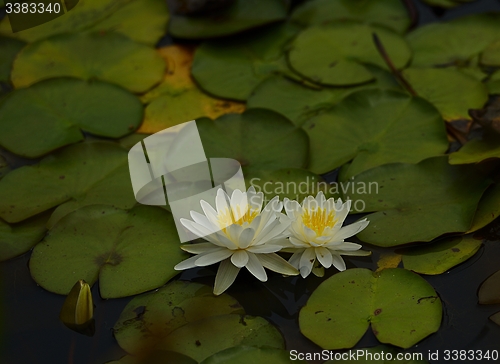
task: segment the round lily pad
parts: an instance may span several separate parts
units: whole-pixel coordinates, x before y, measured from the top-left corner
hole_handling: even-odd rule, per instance
[[[41,240],[44,236],[46,232],[46,223],[51,214],[46,212],[16,224],[9,224],[0,219],[0,261],[7,260],[25,253]]]
[[[246,100],[256,86],[265,79],[275,73],[291,74],[286,62],[284,52],[285,46],[297,32],[299,28],[286,23],[265,30],[255,31],[246,35],[217,41],[205,42],[196,50],[192,67],[192,75],[200,87],[208,93],[218,97],[242,101]]]
[[[261,348],[246,346],[236,346],[217,353],[204,360],[201,364],[222,364],[235,363],[244,364],[265,363],[282,364],[303,363],[307,363],[302,360],[290,360],[290,352],[285,350],[270,348]]]
[[[408,42],[413,50],[413,56],[411,64],[414,67],[427,67],[466,66],[472,63],[476,57],[494,41],[500,38],[500,15],[493,13],[484,13],[486,14],[473,15],[457,19],[443,23],[434,23],[423,26],[410,33],[407,37]]]
[[[158,346],[164,350],[171,350],[191,357],[199,362],[204,360],[214,354],[228,348],[240,345],[284,349],[284,341],[282,335],[276,328],[263,318],[259,317],[230,314],[228,315],[211,316],[185,325],[174,331],[163,340]]]
[[[399,33],[404,33],[410,25],[410,20],[408,15],[408,11],[402,2],[398,0],[365,0],[361,1],[357,0],[352,1],[338,0],[311,0],[303,3],[296,8],[292,15],[292,20],[302,25],[319,25],[330,22],[348,19],[387,27]]]
[[[51,219],[50,226],[64,215],[82,206],[97,204],[107,204],[125,209],[133,207],[136,203],[131,184],[126,151],[116,144],[103,142],[75,144],[47,157],[36,165],[20,167],[6,175],[0,182],[0,217],[8,222],[13,223],[21,221],[59,205]]]
[[[215,120],[203,118],[196,121],[207,158],[231,158],[239,161],[244,170],[270,170],[288,168],[302,168],[306,166],[307,160],[308,139],[304,131],[295,127],[291,122],[279,114],[265,109],[253,109],[240,114],[226,114]]]
[[[493,221],[500,216],[500,184],[497,183],[489,187],[484,194],[481,199],[477,208],[472,225],[468,231],[468,233],[474,232],[484,227]]]
[[[122,35],[115,33],[86,33],[82,34],[67,34],[56,36],[30,44],[21,51],[14,62],[11,79],[15,87],[26,87],[38,81],[54,77],[70,76],[85,79],[98,79],[119,85],[133,92],[141,93],[146,91],[156,84],[161,81],[165,68],[164,62],[154,49],[135,42]]]
[[[373,41],[373,33],[377,34],[392,61],[397,68],[403,68],[410,60],[411,52],[405,40],[399,35],[381,27],[345,22],[307,28],[298,35],[293,42],[288,57],[291,67],[305,77],[314,82],[327,85],[342,86],[360,84],[374,79],[374,75],[362,63],[373,64],[383,68],[387,68],[385,61],[379,53]]]
[[[478,295],[480,304],[496,304],[500,303],[500,271],[497,271],[485,280],[481,285],[479,289]]]
[[[363,201],[360,207],[364,206],[364,212],[378,211],[365,216],[371,223],[356,236],[364,242],[384,247],[395,246],[418,241],[427,242],[447,233],[468,231],[473,221],[477,206],[484,192],[490,183],[481,172],[471,165],[450,166],[446,156],[427,159],[417,164],[409,164],[397,163],[384,165],[361,173],[348,181],[356,187],[349,190],[343,197]]]
[[[132,94],[117,86],[98,81],[92,81],[88,82],[70,78],[59,78],[40,82],[28,88],[16,90],[8,95],[0,105],[0,145],[13,153],[30,158],[40,157],[63,146],[81,141],[85,138],[82,132],[87,132],[95,135],[114,138],[122,137],[130,133],[138,127],[141,122],[143,110],[140,101]]]
[[[478,251],[482,244],[481,240],[477,240],[470,236],[465,236],[447,239],[420,247],[410,248],[401,251],[402,259],[405,269],[411,270],[417,273],[432,275],[442,274],[457,265],[469,259]]]
[[[286,1],[276,0],[236,0],[222,8],[213,10],[202,14],[190,15],[177,14],[173,11],[169,27],[169,31],[172,36],[180,38],[195,39],[202,39],[211,38],[229,35],[260,26],[285,19],[288,11],[288,5]]]
[[[353,347],[362,337],[370,325],[379,342],[390,344],[404,348],[409,348],[439,329],[442,317],[442,308],[441,301],[432,287],[422,278],[416,274],[404,269],[387,269],[375,274],[368,269],[354,268],[334,275],[325,281],[316,289],[300,312],[299,319],[300,330],[309,339],[324,349],[340,349]]]
[[[21,41],[11,38],[4,37],[0,37],[0,82],[9,82],[12,64],[16,56],[19,52],[25,45],[25,43]]]
[[[487,83],[487,86],[490,94],[500,94],[500,72],[495,72],[492,76]]]
[[[433,104],[440,112],[443,118],[448,121],[462,119],[470,119],[468,112],[469,109],[479,109],[483,107],[488,100],[488,89],[483,83],[459,71],[453,69],[431,68],[411,68],[403,71],[403,76],[407,80],[418,95]]]
[[[115,298],[133,295],[154,289],[164,284],[178,273],[173,267],[188,256],[181,249],[173,218],[169,212],[159,208],[139,205],[128,211],[102,205],[86,206],[71,213],[60,220],[52,229],[44,241],[38,244],[33,251],[29,264],[31,275],[38,284],[49,291],[60,294],[68,294],[75,282],[82,278],[91,285],[99,279],[100,294],[104,298]]]
[[[485,49],[481,55],[480,61],[482,65],[490,67],[500,67],[500,38],[492,43]]]
[[[124,309],[114,327],[114,335],[120,346],[129,353],[149,352],[159,342],[175,330],[189,323],[209,317],[228,314],[244,314],[244,310],[235,299],[226,294],[214,297],[211,287],[195,283],[176,281],[154,292],[144,294],[133,298]]]
[[[448,149],[448,143],[444,126],[439,112],[427,101],[394,91],[363,90],[350,95],[327,111],[308,120],[303,126],[310,138],[310,160],[309,169],[313,172],[320,174],[328,172],[352,160],[344,175],[346,179],[368,169],[387,163],[399,162],[416,163],[426,158],[442,154]],[[333,147],[325,154],[325,147],[333,143]]]
[[[190,72],[194,51],[194,47],[178,45],[171,45],[159,49],[160,55],[165,59],[167,66],[167,72],[162,83],[142,97],[142,101],[147,104],[143,123],[138,131],[142,133],[155,133],[175,125],[205,116],[214,119],[226,113],[241,113],[246,109],[243,103],[214,98],[202,92],[192,80]]]
[[[494,138],[489,139],[474,139],[468,142],[459,150],[450,154],[449,157],[449,163],[453,165],[459,164],[463,164],[478,163],[485,160],[492,158],[500,158],[500,142]]]

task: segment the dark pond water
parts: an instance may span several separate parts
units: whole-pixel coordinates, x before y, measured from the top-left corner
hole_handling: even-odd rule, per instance
[[[94,337],[88,337],[73,333],[57,320],[64,297],[50,293],[37,286],[30,276],[28,264],[30,252],[22,256],[0,264],[1,304],[0,316],[2,364],[13,364],[72,363],[77,364],[100,363],[117,359],[125,354],[118,346],[112,335],[112,328],[122,310],[130,299],[100,300],[97,283],[92,289],[95,301],[96,333]],[[500,311],[500,305],[481,306],[477,304],[477,291],[480,284],[500,267],[500,219],[477,234],[479,238],[485,238],[484,246],[473,258],[443,275],[425,277],[440,295],[444,305],[444,317],[441,329],[410,350],[423,353],[425,357],[429,351],[451,349],[500,350],[500,327],[488,320],[489,316]],[[288,349],[295,349],[301,352],[312,352],[322,350],[300,334],[297,322],[298,312],[321,280],[312,276],[305,280],[296,278],[285,279],[272,273],[269,282],[262,284],[243,271],[228,292],[241,302],[248,314],[264,316],[277,326],[285,337]],[[450,19],[464,15],[492,10],[500,11],[500,2],[496,0],[476,1],[448,11],[436,11],[419,2],[415,2],[420,15],[419,25],[443,19]],[[183,272],[179,279],[191,280],[212,285],[216,270],[199,269]],[[362,267],[374,269],[380,253],[378,248],[365,244],[365,248],[373,251],[373,257],[348,259],[348,267]],[[360,348],[379,344],[369,330],[356,347]],[[442,359],[431,363],[448,363]],[[335,273],[332,268],[327,275]]]

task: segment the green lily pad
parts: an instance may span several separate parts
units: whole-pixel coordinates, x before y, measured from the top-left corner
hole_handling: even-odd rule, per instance
[[[419,96],[424,98],[435,106],[440,112],[443,118],[448,121],[462,119],[471,119],[468,113],[468,109],[481,109],[488,100],[488,89],[483,83],[459,71],[453,69],[415,68],[411,68],[403,71],[403,77],[408,81]]]
[[[488,88],[490,94],[500,94],[500,72],[495,72],[490,79],[486,84]]]
[[[406,249],[401,252],[402,256],[402,260],[405,268],[421,274],[435,275],[444,273],[453,267],[467,260],[477,253],[482,244],[482,240],[477,240],[470,236],[464,236],[444,240],[420,247],[410,248]]]
[[[500,184],[494,184],[488,188],[482,197],[477,208],[472,225],[467,232],[470,233],[474,232],[484,227],[500,216]]]
[[[10,170],[10,167],[5,159],[1,154],[0,157],[0,179],[6,175]]]
[[[395,268],[385,269],[376,274],[367,269],[355,268],[336,274],[323,282],[313,293],[299,315],[300,330],[309,339],[324,349],[340,349],[353,347],[362,337],[370,325],[379,342],[390,344],[404,348],[409,348],[439,329],[442,317],[442,306],[439,298],[431,285],[418,275],[407,270]]]
[[[292,20],[302,25],[320,25],[329,22],[344,20],[353,20],[387,27],[399,33],[404,33],[410,25],[410,20],[408,15],[408,11],[402,2],[398,0],[356,0],[352,1],[338,0],[314,0],[305,2],[296,8],[292,15]]]
[[[170,351],[158,350],[154,350],[146,355],[142,355],[136,357],[128,355],[123,357],[119,360],[116,361],[106,362],[106,364],[198,364],[198,362],[191,358],[182,354]]]
[[[161,349],[174,351],[191,357],[200,362],[214,354],[228,348],[240,345],[284,349],[284,340],[280,333],[276,328],[263,318],[259,317],[230,314],[228,315],[211,316],[185,325],[176,330],[166,337],[160,345]]]
[[[244,364],[265,363],[282,364],[303,363],[307,363],[302,360],[290,360],[290,352],[285,350],[270,348],[260,348],[245,346],[237,346],[224,350],[213,355],[201,362],[201,364],[224,364],[235,363]]]
[[[399,351],[392,347],[384,345],[379,345],[374,347],[359,349],[354,349],[344,353],[340,353],[337,355],[344,355],[345,358],[351,358],[351,354],[353,359],[337,360],[330,360],[323,363],[323,364],[344,363],[353,363],[355,362],[359,364],[373,364],[373,358],[385,358],[375,361],[379,364],[393,364],[396,360]],[[396,362],[403,364],[428,364],[426,360],[410,359],[401,359]],[[414,353],[404,353],[407,355],[414,355]],[[423,355],[424,354],[416,353],[417,354]]]
[[[42,240],[46,232],[46,228],[45,226],[50,214],[46,212],[19,223],[11,225],[0,219],[0,261],[7,260],[25,253],[29,250],[36,244]]]
[[[195,15],[183,15],[173,13],[171,19],[169,27],[169,31],[172,36],[180,38],[195,39],[204,39],[225,36],[253,28],[285,19],[288,11],[288,5],[286,1],[278,0],[235,0],[233,3],[222,9],[214,10],[210,13]]]
[[[362,63],[369,63],[387,69],[387,65],[375,46],[373,39],[373,33],[377,34],[394,64],[398,68],[403,68],[410,60],[411,52],[405,40],[399,35],[384,28],[354,23],[337,23],[326,26],[321,26],[307,28],[298,35],[293,42],[288,57],[291,67],[306,78],[314,82],[327,85],[342,86],[360,84],[374,80],[374,75]]]
[[[265,79],[275,73],[291,74],[284,56],[284,47],[297,32],[298,28],[287,23],[282,25],[278,25],[264,31],[255,31],[250,34],[233,38],[203,43],[195,52],[192,68],[192,75],[200,87],[208,93],[218,97],[242,101],[246,100],[256,86]]]
[[[448,149],[448,142],[440,114],[431,104],[424,100],[393,91],[363,90],[350,95],[329,110],[308,120],[303,126],[310,138],[310,161],[309,168],[312,172],[320,174],[328,172],[352,160],[344,176],[349,178],[366,170],[383,164],[396,162],[415,163],[432,156],[443,154]],[[325,153],[325,146],[332,144],[335,146]]]
[[[59,78],[40,82],[28,88],[16,90],[8,95],[0,105],[0,145],[14,153],[29,158],[39,157],[61,147],[84,140],[84,131],[99,136],[115,138],[123,137],[137,128],[142,120],[142,106],[139,100],[132,94],[114,85],[97,81],[86,82],[81,80],[66,78]]]
[[[135,41],[153,46],[165,35],[169,18],[169,13],[165,0],[132,0],[125,4],[110,15],[91,27],[84,30],[95,32],[114,32],[122,34]]]
[[[195,283],[175,281],[156,291],[133,298],[124,309],[114,327],[114,335],[120,346],[129,353],[135,353],[148,352],[159,342],[175,330],[187,324],[212,316],[231,314],[244,314],[244,310],[235,299],[226,294],[214,297],[211,287]]]
[[[265,197],[268,201],[278,195],[282,201],[285,198],[296,200],[302,202],[304,198],[310,195],[316,196],[319,191],[323,192],[327,198],[333,196],[340,197],[334,186],[326,183],[322,177],[304,169],[290,168],[285,169],[273,170],[257,170],[245,175],[247,186],[254,186],[257,192],[262,191]]]
[[[117,84],[133,92],[141,93],[146,91],[162,80],[165,67],[164,62],[154,49],[142,44],[136,43],[122,35],[113,33],[87,33],[83,34],[66,34],[57,36],[28,45],[20,52],[14,62],[11,79],[16,88],[28,86],[38,81],[54,77],[70,76],[87,80],[94,78]]]
[[[50,292],[67,295],[76,280],[83,279],[91,285],[99,279],[100,294],[104,298],[115,298],[133,295],[154,289],[164,284],[178,273],[173,267],[188,256],[181,249],[173,218],[169,212],[159,208],[139,205],[128,211],[104,205],[85,206],[62,218],[52,229],[49,235],[34,248],[29,264],[31,275],[38,284]]]
[[[481,285],[479,289],[478,296],[480,304],[496,304],[500,303],[500,271],[497,271],[485,280]]]
[[[373,82],[362,85],[346,88],[335,88],[331,87],[319,88],[313,88],[305,86],[300,83],[281,76],[274,76],[262,82],[252,93],[247,101],[247,108],[266,108],[282,114],[292,121],[295,125],[300,126],[309,118],[322,110],[331,106],[339,102],[347,96],[362,89],[376,88],[385,89],[399,89],[399,86],[390,73],[375,66],[367,66],[377,79]]]
[[[481,55],[480,61],[482,65],[490,67],[500,67],[500,38],[492,43],[485,49]]]
[[[350,199],[364,201],[365,212],[378,211],[365,217],[371,222],[357,237],[365,242],[379,246],[390,247],[417,241],[427,242],[447,233],[468,231],[472,224],[477,206],[484,192],[490,183],[473,165],[450,166],[446,156],[427,159],[417,164],[389,164],[366,171],[349,181],[357,187],[347,194]],[[367,192],[370,185],[372,194]]]
[[[449,156],[449,163],[453,165],[459,164],[463,164],[478,163],[485,160],[492,158],[500,158],[500,145],[499,141],[493,138],[489,138],[485,140],[479,139],[474,139],[466,143],[461,149],[456,152],[451,153]]]
[[[434,23],[423,26],[410,33],[407,37],[407,39],[414,53],[411,64],[413,67],[458,66],[466,66],[473,62],[476,57],[494,41],[500,38],[500,16],[495,13],[484,13],[486,14],[473,15],[457,19],[443,23]]]
[[[12,64],[16,56],[19,52],[25,45],[25,43],[21,41],[11,38],[4,37],[0,37],[0,82],[9,82]]]
[[[19,168],[6,175],[0,182],[0,217],[11,223],[19,222],[54,207],[60,205],[52,218],[56,220],[73,210],[83,206],[95,204],[107,204],[125,209],[133,207],[136,203],[131,184],[128,167],[127,152],[116,144],[103,142],[95,142],[73,145],[45,158],[38,164]]]
[[[207,118],[201,118],[196,121],[207,158],[232,158],[238,160],[246,174],[246,170],[271,170],[287,168],[304,168],[307,162],[307,156],[308,142],[306,132],[296,127],[284,117],[274,112],[263,109],[253,109],[240,114],[226,114],[215,120],[211,120]]]

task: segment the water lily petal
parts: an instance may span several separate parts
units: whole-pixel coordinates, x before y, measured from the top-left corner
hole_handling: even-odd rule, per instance
[[[213,293],[216,295],[219,295],[226,291],[236,278],[238,274],[240,269],[236,267],[231,263],[230,259],[226,259],[221,262],[218,269],[215,280],[214,289]]]
[[[298,202],[294,200],[290,200],[286,197],[284,200],[284,205],[285,211],[288,217],[292,219],[295,219],[297,215],[298,216],[302,214],[302,208]]]
[[[322,191],[319,191],[315,199],[317,203],[319,208],[326,208],[326,199]]]
[[[250,204],[252,210],[260,212],[262,209],[263,202],[264,198],[264,196],[263,192],[256,192],[254,187],[252,186],[248,189],[247,193],[247,197]]]
[[[241,233],[239,237],[238,244],[238,246],[242,249],[246,249],[252,242],[255,235],[255,230],[251,228],[245,228]]]
[[[259,280],[264,282],[267,281],[267,275],[262,264],[255,254],[251,253],[248,253],[249,260],[246,266],[246,267],[250,273],[254,275]]]
[[[305,250],[306,249],[298,249],[298,250],[294,252],[292,256],[290,257],[288,262],[294,267],[298,269],[300,266],[300,260],[302,255]]]
[[[300,273],[303,278],[307,277],[311,272],[314,263],[316,259],[315,248],[308,248],[306,249],[305,249],[300,259],[300,264],[299,262],[300,269]]]
[[[226,229],[227,234],[230,240],[237,244],[239,241],[240,236],[243,230],[244,230],[242,226],[237,224],[233,224],[229,226]]]
[[[214,225],[210,221],[206,216],[195,211],[191,211],[190,214],[191,218],[198,224],[213,232],[217,231],[219,230],[218,226]]]
[[[289,239],[292,244],[297,247],[309,247],[309,244],[292,236]]]
[[[230,257],[234,252],[228,249],[222,249],[206,254],[205,254],[196,259],[195,264],[197,266],[206,266],[214,264],[219,262]]]
[[[229,199],[227,195],[223,189],[219,189],[217,192],[216,198],[215,200],[217,213],[218,215],[223,214],[229,212]]]
[[[346,270],[346,266],[344,261],[341,256],[337,253],[336,252],[332,252],[332,265],[336,267],[339,271],[343,271]]]
[[[231,261],[236,267],[241,268],[245,266],[248,262],[249,259],[248,256],[247,252],[244,250],[236,250],[231,257]]]
[[[195,262],[200,256],[193,256],[179,263],[175,266],[174,265],[174,270],[181,270],[190,269],[196,267]]]
[[[324,245],[326,246],[330,249],[338,250],[351,251],[355,251],[361,249],[362,246],[359,244],[347,242],[336,242],[328,244]]]
[[[233,191],[230,200],[230,206],[235,222],[240,220],[247,212],[250,206],[248,204],[247,198],[247,194],[237,189]]]
[[[256,256],[264,267],[281,274],[290,275],[295,275],[299,274],[298,270],[289,263],[283,258],[276,254],[272,253],[273,254],[260,254]]]
[[[323,267],[328,268],[332,265],[332,260],[333,260],[331,252],[327,249],[323,247],[320,247],[315,249],[316,257]]]
[[[274,253],[279,251],[283,248],[281,247],[283,246],[272,244],[267,243],[265,244],[254,246],[252,246],[247,249],[247,251],[257,254],[261,254]]]
[[[199,254],[212,252],[225,249],[225,248],[220,247],[211,243],[199,243],[195,244],[186,244],[181,246],[181,249],[189,253],[194,254]]]
[[[335,234],[334,239],[336,241],[342,241],[345,239],[355,235],[364,229],[369,223],[370,222],[365,219],[360,221],[359,221],[344,227],[343,227]]]
[[[215,226],[219,226],[218,215],[216,210],[207,202],[201,199],[200,204],[202,209],[205,215],[211,223]]]
[[[206,236],[206,235],[210,235],[214,233],[211,231],[203,226],[196,223],[192,221],[187,219],[181,218],[180,220],[181,224],[191,232],[197,236],[202,238]]]

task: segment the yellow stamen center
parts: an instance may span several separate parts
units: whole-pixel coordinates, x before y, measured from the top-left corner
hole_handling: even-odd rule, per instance
[[[336,221],[334,211],[327,212],[327,210],[323,208],[318,208],[312,211],[306,209],[302,214],[302,220],[305,226],[315,231],[318,235],[322,235],[325,228],[334,226]]]
[[[219,213],[218,217],[218,221],[219,225],[224,232],[226,227],[233,224],[243,225],[245,223],[251,223],[254,219],[260,213],[256,210],[252,210],[249,207],[245,214],[241,214],[240,206],[236,206],[237,216],[241,216],[241,218],[237,220],[236,219],[231,208],[228,208],[224,211]]]

